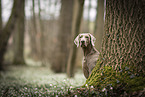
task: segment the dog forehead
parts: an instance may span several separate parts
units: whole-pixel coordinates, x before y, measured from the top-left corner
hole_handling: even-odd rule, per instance
[[[80,34],[80,36],[89,36],[89,34],[87,33],[84,33]]]

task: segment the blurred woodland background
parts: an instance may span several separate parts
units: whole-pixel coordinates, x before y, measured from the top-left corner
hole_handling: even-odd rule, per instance
[[[68,77],[73,77],[77,70],[77,69],[81,69],[82,52],[81,49],[76,47],[73,42],[76,36],[80,33],[84,32],[88,32],[92,34],[96,37],[96,41],[95,45],[97,49],[100,53],[99,58],[96,65],[88,79],[87,79],[84,87],[88,87],[84,90],[90,89],[88,86],[94,86],[96,94],[100,96],[99,92],[102,93],[101,95],[117,97],[122,96],[133,97],[144,97],[145,93],[145,24],[145,0],[0,0],[0,79],[0,91],[2,91],[1,95],[5,96],[9,95],[10,89],[15,90],[15,94],[13,91],[10,93],[17,95],[17,93],[21,95],[21,91],[18,86],[17,82],[20,80],[21,82],[20,87],[25,90],[26,90],[32,94],[36,94],[32,91],[28,91],[30,90],[32,85],[25,87],[24,81],[21,81],[26,79],[28,83],[32,81],[36,82],[36,80],[40,81],[42,86],[39,90],[44,90],[44,94],[49,93],[45,90],[49,90],[53,85],[47,82],[48,81],[54,82],[55,81],[58,85],[62,85],[62,81],[57,81],[52,78],[67,78],[64,76],[66,73]],[[85,78],[82,78],[83,74],[81,72],[77,78],[72,80],[80,84],[84,83]],[[9,72],[1,71],[6,69],[10,67]],[[83,94],[83,92],[86,97],[86,93],[82,90],[79,94]],[[95,92],[91,91],[93,97]],[[69,94],[69,89],[65,88]],[[44,87],[49,84],[48,88]],[[34,85],[32,90],[36,90],[35,89]],[[52,69],[53,73],[49,73]],[[12,83],[10,82],[14,81],[14,85]],[[8,87],[6,82],[10,83],[9,83]],[[44,80],[47,83],[43,83]],[[23,95],[25,92],[22,91]],[[37,65],[37,69],[35,68]],[[63,75],[63,77],[59,76]],[[31,79],[33,76],[33,80]]]
[[[103,34],[104,20],[104,4],[105,4],[104,0],[47,0],[0,0],[0,31],[1,29],[0,38],[0,66],[2,70],[4,66],[11,65],[29,65],[50,66],[53,71],[58,73],[62,72],[66,72],[70,77],[74,77],[74,68],[81,68],[82,53],[81,48],[77,49],[73,42],[75,37],[81,32],[88,32],[93,34],[96,38],[96,47],[99,51],[101,47],[101,42]],[[35,64],[32,63],[35,62]]]

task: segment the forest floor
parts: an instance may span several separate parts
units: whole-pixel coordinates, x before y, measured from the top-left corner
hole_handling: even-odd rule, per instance
[[[71,89],[80,87],[81,86],[85,83],[86,80],[83,75],[81,71],[81,70],[76,73],[74,78],[68,79],[65,73],[60,73],[56,74],[52,72],[49,68],[50,67],[32,66],[8,66],[8,70],[3,72],[0,72],[0,97],[4,97],[21,96],[49,96],[56,97],[66,95],[66,92],[68,96],[71,91]]]

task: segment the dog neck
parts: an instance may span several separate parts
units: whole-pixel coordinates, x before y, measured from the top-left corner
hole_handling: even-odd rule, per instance
[[[88,44],[87,47],[82,47],[84,54],[85,57],[90,54],[97,52],[96,51],[92,45],[93,44]]]

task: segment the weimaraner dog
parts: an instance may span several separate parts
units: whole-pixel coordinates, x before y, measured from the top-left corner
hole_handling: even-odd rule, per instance
[[[97,60],[99,56],[99,52],[96,50],[94,46],[96,45],[94,44],[96,39],[95,38],[94,36],[89,33],[81,33],[83,34],[79,34],[75,39],[74,42],[77,46],[78,48],[79,44],[81,46],[84,53],[82,64],[83,71],[84,75],[86,78],[87,79],[91,73],[96,64]]]

